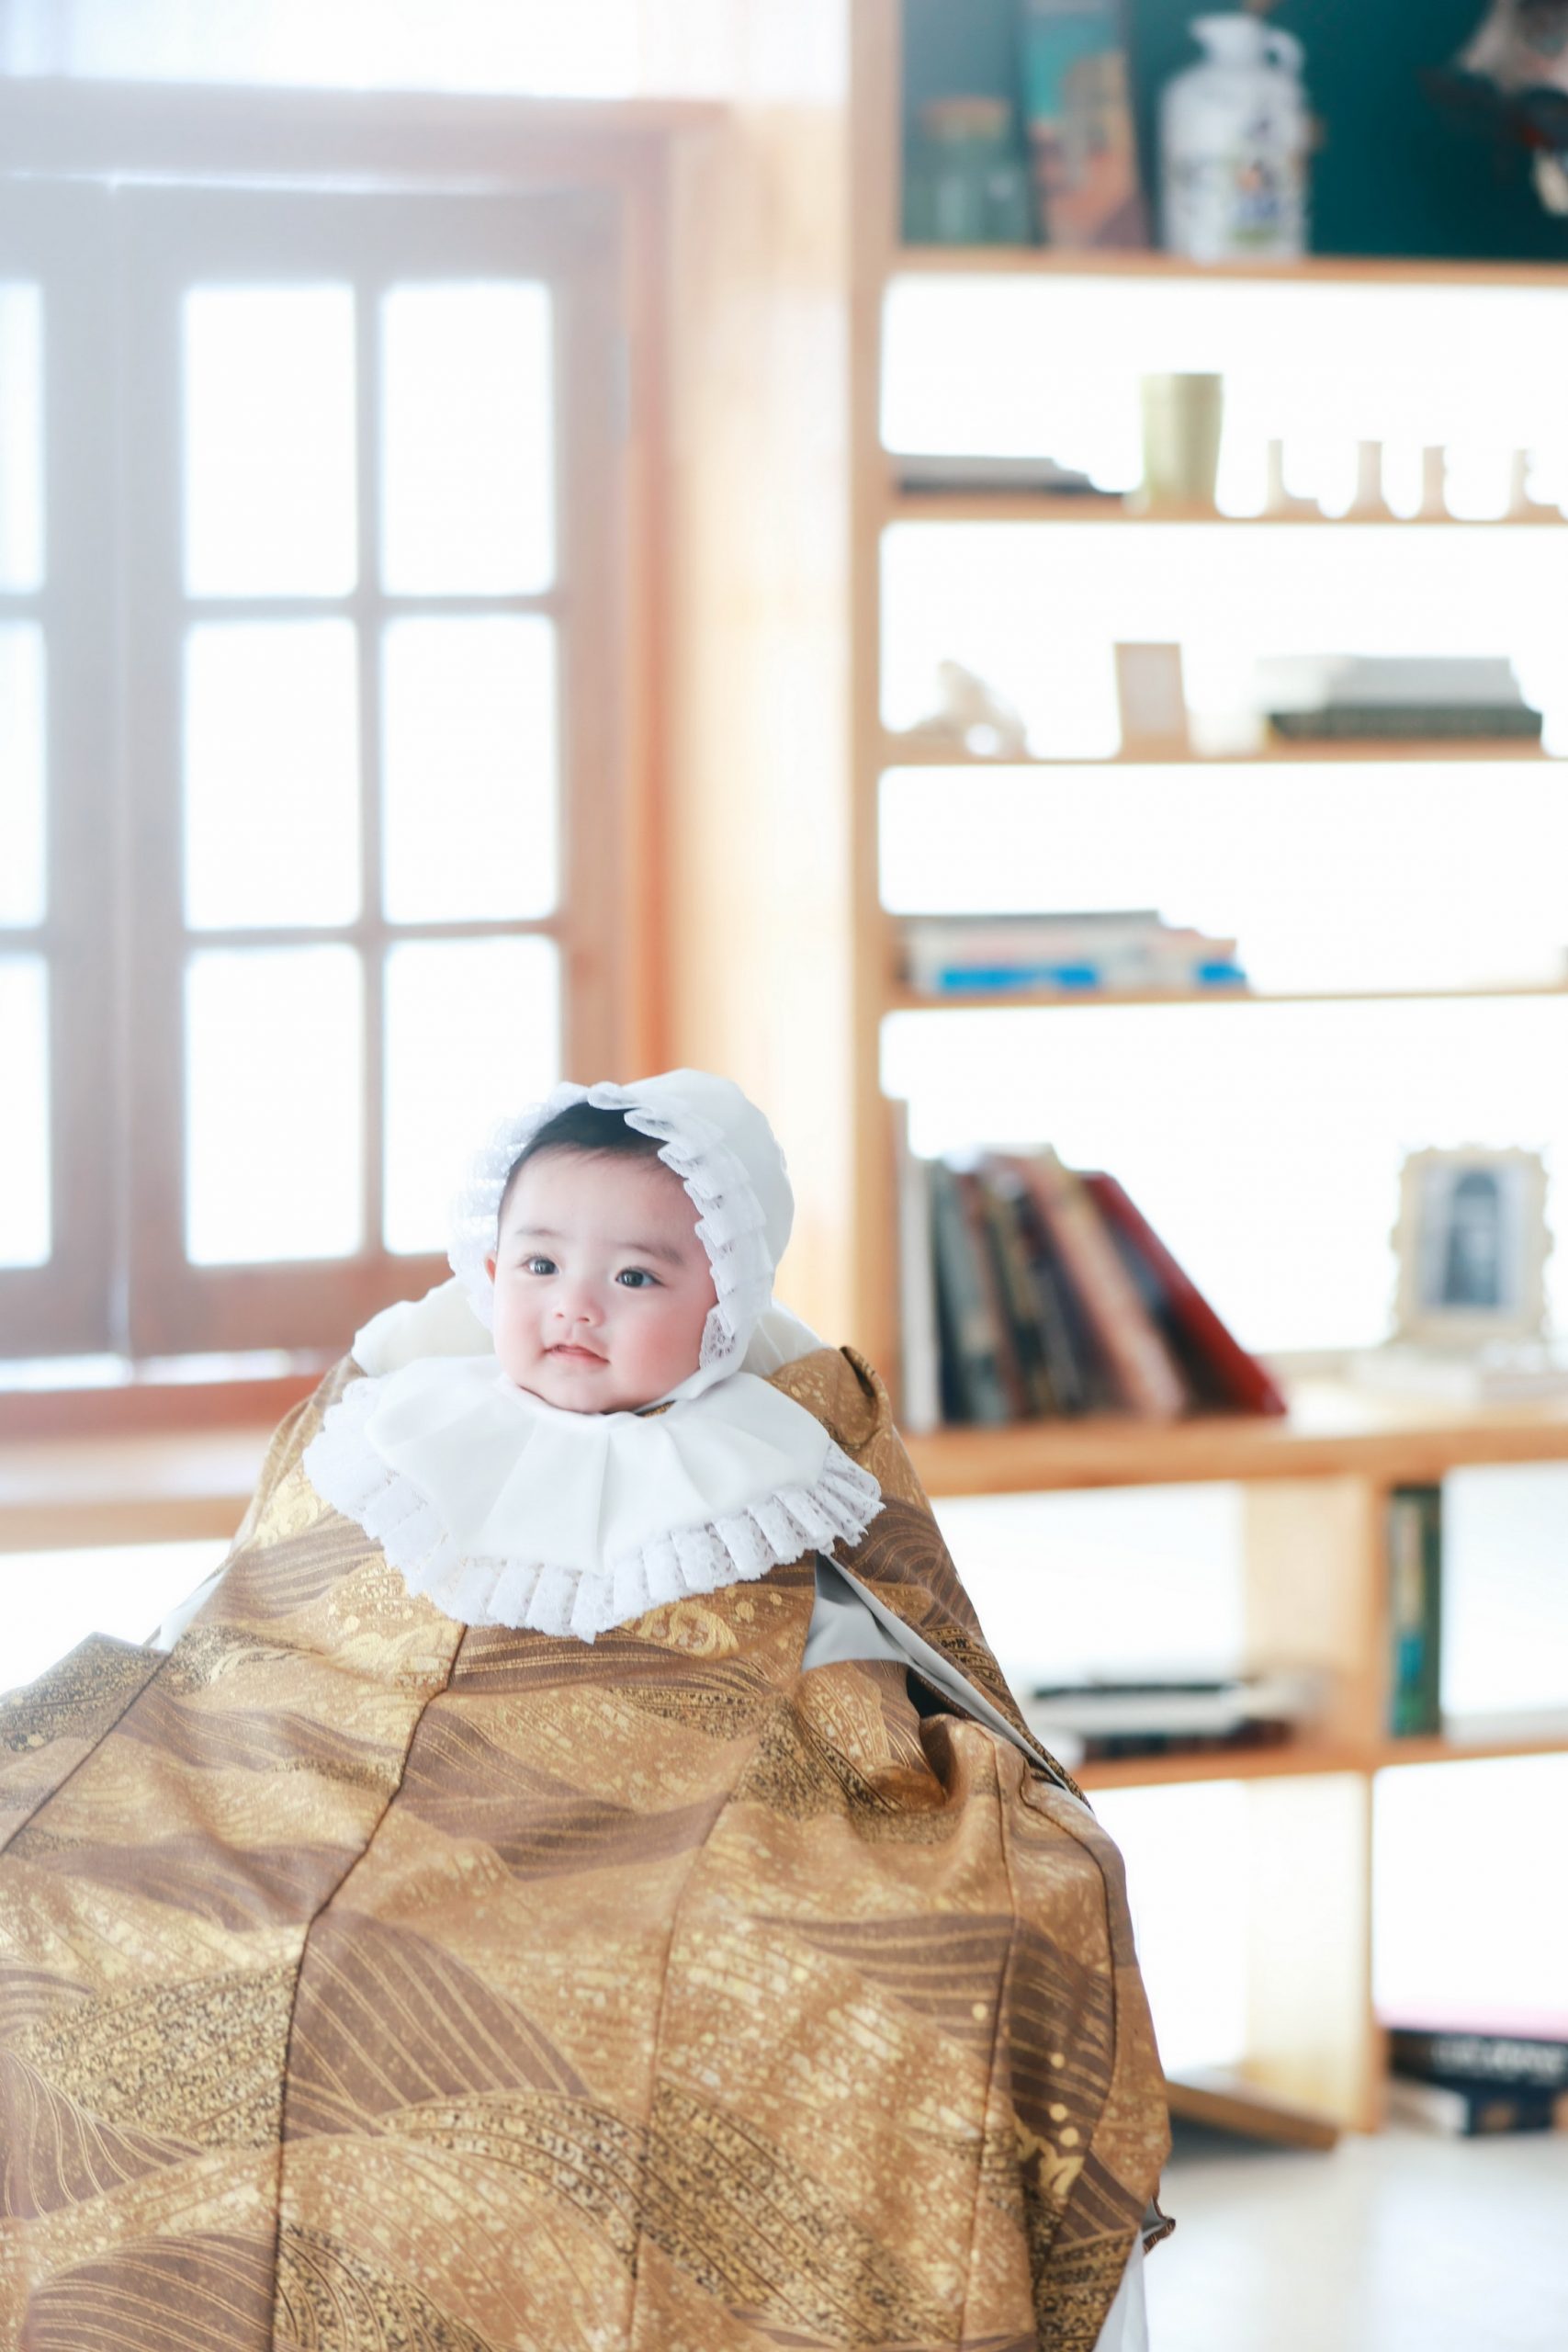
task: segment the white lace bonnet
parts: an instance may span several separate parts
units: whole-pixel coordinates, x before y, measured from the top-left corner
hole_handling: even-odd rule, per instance
[[[498,1214],[507,1176],[521,1151],[547,1122],[578,1102],[624,1114],[629,1127],[660,1140],[659,1159],[678,1175],[699,1215],[695,1227],[711,1264],[717,1298],[705,1323],[697,1368],[659,1402],[694,1396],[741,1367],[756,1329],[772,1306],[773,1274],[790,1237],[795,1204],[782,1150],[764,1114],[730,1079],[684,1068],[632,1082],[561,1083],[543,1101],[499,1123],[476,1158],[454,1204],[449,1263],[486,1329],[493,1324],[493,1283],[484,1261],[494,1251]]]

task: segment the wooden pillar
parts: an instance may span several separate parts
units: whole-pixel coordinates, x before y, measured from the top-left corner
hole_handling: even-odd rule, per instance
[[[767,1111],[785,1148],[797,1199],[795,1235],[781,1272],[779,1295],[835,1342],[851,1337],[852,1074],[849,622],[849,135],[846,111],[848,19],[844,0],[734,0],[734,91],[724,124],[682,142],[671,158],[669,220],[668,682],[661,871],[666,946],[665,1058],[731,1074]]]

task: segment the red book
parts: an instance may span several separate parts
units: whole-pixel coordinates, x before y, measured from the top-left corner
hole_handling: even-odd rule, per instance
[[[1287,1400],[1267,1369],[1238,1342],[1139,1212],[1117,1180],[1108,1173],[1094,1170],[1082,1176],[1104,1221],[1131,1245],[1159,1283],[1174,1324],[1193,1353],[1211,1369],[1226,1407],[1242,1411],[1278,1416],[1288,1413]]]

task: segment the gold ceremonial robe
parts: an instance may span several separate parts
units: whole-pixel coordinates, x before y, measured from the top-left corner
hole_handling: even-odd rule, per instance
[[[782,2346],[1090,2352],[1156,2188],[1168,2142],[1163,2091],[1115,1851],[1061,1772],[917,1684],[894,1659],[800,1668],[814,1598],[813,1560],[651,1612],[594,1642],[457,1623],[407,1590],[375,1543],[316,1497],[299,1457],[356,1367],[346,1361],[279,1430],[224,1577],[167,1657],[96,1638],[0,1708],[0,2344],[40,2352],[777,2352]],[[1023,1730],[866,1364],[825,1349],[773,1375],[881,1482],[886,1503],[845,1566]]]

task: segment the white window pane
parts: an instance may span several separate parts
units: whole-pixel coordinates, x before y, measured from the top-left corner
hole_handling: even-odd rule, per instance
[[[0,1555],[0,1621],[6,1631],[0,1667],[0,1691],[29,1682],[94,1632],[139,1644],[223,1561],[230,1545],[222,1539]]]
[[[51,1256],[48,1012],[47,973],[40,957],[12,956],[0,959],[0,1105],[4,1105],[5,1143],[0,1151],[0,1265],[14,1267],[42,1266]]]
[[[1442,1703],[1446,1712],[1460,1716],[1494,1715],[1515,1710],[1540,1711],[1568,1718],[1568,1464],[1549,1463],[1457,1470],[1444,1481],[1442,1537],[1443,1574]]]
[[[559,955],[552,940],[524,938],[450,943],[409,943],[389,950],[386,969],[386,1139],[385,1239],[388,1250],[407,1253],[441,1249],[447,1240],[449,1206],[469,1157],[497,1118],[545,1095],[559,1078]]]
[[[356,576],[355,529],[353,292],[344,285],[272,288],[197,288],[185,300],[185,570],[186,591],[195,595],[278,594],[342,594],[352,589]]]
[[[346,620],[205,626],[192,630],[186,639],[185,730],[185,887],[186,920],[194,927],[341,923],[352,921],[359,910],[358,750],[355,632]]]
[[[0,1265],[48,1265],[50,1257],[50,981],[41,955],[10,955],[0,958],[0,1102],[5,1107],[5,1147],[0,1152]]]
[[[394,594],[528,594],[547,588],[554,574],[552,303],[546,287],[528,282],[395,287],[383,299],[383,584]]]
[[[1568,1875],[1551,1863],[1568,1802],[1568,1757],[1412,1766],[1381,1774],[1375,1783],[1373,1954],[1375,1999],[1382,2015],[1441,2024],[1494,2023],[1544,2034],[1560,2033],[1565,2006],[1563,1956],[1568,1950]]]
[[[660,56],[638,0],[579,0],[570,8],[554,0],[445,0],[438,9],[424,0],[277,0],[234,7],[174,6],[167,0],[41,0],[12,12],[10,70],[174,81],[615,96],[648,88],[686,90],[690,79],[650,78]],[[695,30],[675,51],[682,64],[688,46],[711,77],[715,36],[705,7]]]
[[[388,627],[384,649],[384,884],[386,914],[393,922],[540,917],[554,908],[558,893],[556,634],[553,624],[535,616],[400,621]]]
[[[0,589],[26,594],[40,585],[43,569],[41,382],[42,377],[42,325],[40,290],[35,284],[0,283]]]
[[[197,1265],[326,1259],[349,1254],[362,1246],[363,1058],[362,968],[357,956],[342,946],[213,952],[196,954],[186,968],[186,1255]]]
[[[1155,907],[1169,922],[1239,941],[1239,957],[1255,987],[1276,991],[1491,985],[1568,977],[1568,794],[1553,762],[1520,762],[1301,765],[1041,771],[893,770],[883,780],[881,847],[883,900],[897,912],[1079,910]]]
[[[46,908],[44,780],[45,697],[45,656],[42,631],[36,623],[0,624],[0,922],[24,924],[41,922]]]
[[[1516,1145],[1543,1151],[1552,1173],[1568,1169],[1568,1092],[1556,1077],[1568,1064],[1568,1001],[1548,1000],[1077,1008],[897,1013],[885,1024],[884,1086],[910,1101],[913,1147],[929,1154],[979,1142],[1052,1142],[1070,1166],[1111,1170],[1245,1346],[1265,1351],[1373,1345],[1388,1334],[1392,1315],[1399,1167],[1405,1152],[1427,1146]],[[1568,1328],[1568,1253],[1558,1248],[1546,1261],[1549,1306],[1556,1328]]]

